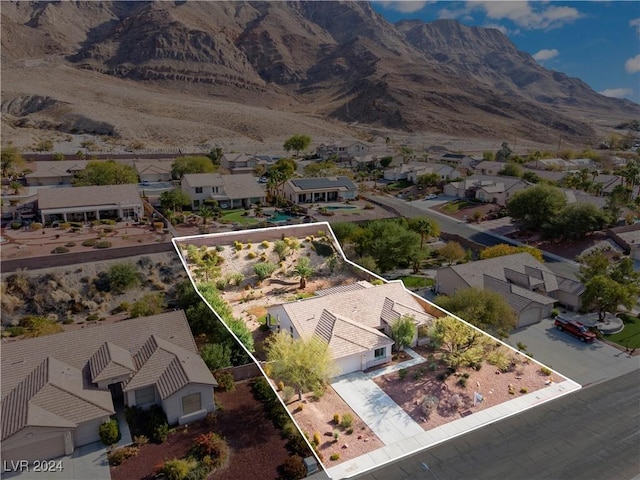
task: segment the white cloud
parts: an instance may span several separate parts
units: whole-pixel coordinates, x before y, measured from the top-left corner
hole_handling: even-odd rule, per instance
[[[633,90],[629,88],[617,88],[613,89],[606,89],[600,92],[603,95],[608,97],[621,98],[632,95],[633,94]]]
[[[532,55],[534,56],[532,57],[537,61],[543,62],[559,55],[559,51],[556,49],[543,49]]]
[[[482,26],[485,28],[497,29],[505,35],[509,35],[510,33],[509,29],[503,25],[497,24],[486,24]]]
[[[630,26],[635,28],[636,29],[638,34],[640,34],[640,18],[635,18],[637,19],[634,19],[629,22]]]
[[[640,54],[632,58],[628,59],[625,63],[625,69],[629,74],[635,73],[640,71]]]
[[[380,2],[383,7],[387,9],[394,10],[404,13],[413,13],[418,11],[422,9],[429,1],[403,0],[388,0]]]
[[[482,11],[488,19],[496,21],[508,20],[525,29],[547,29],[558,28],[565,24],[570,23],[584,16],[576,8],[567,6],[559,6],[545,2],[513,1],[500,1],[484,0],[480,1],[467,1],[465,7],[460,9],[440,9],[439,18],[459,18],[474,11]]]

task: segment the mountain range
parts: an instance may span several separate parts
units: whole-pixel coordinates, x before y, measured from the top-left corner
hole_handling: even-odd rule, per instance
[[[18,70],[34,59],[43,59],[80,72],[126,81],[126,85],[159,88],[165,94],[178,94],[311,116],[337,123],[355,124],[408,132],[452,132],[473,137],[498,138],[524,137],[541,142],[555,143],[559,137],[579,145],[596,140],[597,126],[640,117],[640,106],[630,101],[602,96],[580,80],[542,67],[528,54],[518,50],[509,38],[496,29],[469,27],[453,20],[388,22],[364,2],[305,1],[301,2],[19,2],[2,4],[2,68]],[[124,134],[121,125],[97,128],[104,123],[98,112],[79,114],[72,100],[31,92],[17,73],[3,83],[2,119],[12,125],[61,129],[75,115],[89,121],[76,122],[74,129]],[[252,128],[250,115],[244,122],[245,130]],[[40,123],[28,121],[35,114]]]

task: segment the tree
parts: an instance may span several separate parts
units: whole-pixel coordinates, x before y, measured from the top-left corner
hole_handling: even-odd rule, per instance
[[[557,215],[566,204],[566,198],[563,191],[556,187],[542,184],[537,185],[515,193],[507,205],[507,209],[512,219],[521,224],[524,228],[532,230],[540,230],[549,220]]]
[[[283,148],[288,152],[292,150],[296,151],[295,156],[299,156],[299,152],[307,149],[311,143],[311,137],[307,135],[300,134],[296,134],[287,139],[284,143]]]
[[[268,180],[267,187],[272,196],[286,181],[294,176],[297,169],[297,164],[293,159],[281,158],[275,162],[275,163],[268,171]]]
[[[582,283],[586,283],[594,277],[600,275],[607,275],[609,269],[610,263],[609,259],[604,252],[600,250],[597,250],[589,254],[579,257],[580,264],[578,277]]]
[[[161,292],[146,293],[142,298],[135,302],[133,304],[130,311],[130,317],[133,318],[155,315],[161,313],[165,310],[166,306],[164,299],[164,294]]]
[[[200,352],[201,357],[211,371],[215,371],[224,368],[232,366],[231,357],[231,350],[227,344],[209,343],[203,346]]]
[[[596,309],[598,313],[599,321],[603,321],[607,312],[614,314],[618,311],[619,305],[623,305],[629,309],[633,307],[637,300],[637,289],[619,283],[607,276],[601,275],[596,275],[585,284],[585,290],[582,296],[582,301],[583,307]]]
[[[438,185],[441,181],[441,177],[436,173],[427,173],[417,177],[417,185],[421,186],[430,187]]]
[[[20,167],[24,164],[24,159],[18,149],[11,145],[2,148],[0,152],[0,166],[2,177],[7,177],[12,174]]]
[[[384,169],[388,168],[391,164],[393,160],[393,157],[388,155],[386,156],[385,156],[380,159],[380,166]]]
[[[419,243],[419,237],[417,233],[409,230],[400,221],[393,221],[377,220],[370,223],[363,232],[362,236],[356,239],[356,246],[361,253],[360,257],[367,255],[373,257],[378,268],[381,272],[385,272],[396,267],[399,263],[408,262],[411,255],[414,249]]]
[[[167,210],[182,211],[182,208],[190,205],[191,199],[189,195],[185,192],[179,189],[175,189],[168,191],[162,192],[160,195],[160,205],[163,210]]]
[[[273,248],[275,253],[278,255],[279,261],[283,261],[285,259],[289,249],[288,245],[283,240],[279,240],[274,243],[274,247]]]
[[[215,172],[217,170],[217,166],[213,163],[212,159],[206,156],[182,156],[176,158],[172,165],[172,169],[171,170],[173,178],[180,179],[186,174],[211,173]]]
[[[438,252],[439,256],[449,263],[450,266],[457,261],[465,257],[466,253],[463,247],[458,242],[452,241],[448,241]]]
[[[495,155],[495,161],[503,162],[507,162],[510,158],[512,154],[512,150],[509,146],[507,142],[503,142],[501,146],[500,150],[497,151]]]
[[[425,238],[435,237],[439,236],[440,232],[439,226],[436,221],[427,217],[416,217],[411,219],[410,218],[408,225],[411,230],[419,234],[420,234],[420,248],[423,248]]]
[[[208,220],[208,219],[212,218],[215,214],[214,210],[210,207],[206,205],[205,205],[200,208],[198,212],[199,216],[203,219],[203,224],[206,225]]]
[[[409,258],[413,273],[415,274],[419,273],[423,263],[430,255],[429,249],[416,248],[410,256]]]
[[[480,253],[480,259],[486,259],[526,252],[530,254],[540,262],[544,262],[543,253],[541,250],[534,247],[524,245],[520,246],[514,246],[506,244],[500,244],[493,246],[484,248]]]
[[[14,195],[18,195],[21,190],[22,190],[23,186],[20,182],[15,181],[11,181],[13,182],[10,182],[9,187],[13,192]]]
[[[300,283],[299,288],[302,289],[306,288],[306,282],[307,278],[311,276],[314,272],[313,268],[310,264],[309,258],[305,257],[300,257],[297,264],[293,271],[294,275],[300,277]]]
[[[221,159],[223,155],[223,151],[221,147],[217,146],[215,146],[210,152],[207,156],[212,162],[215,165],[219,165]]]
[[[415,323],[415,317],[411,315],[402,315],[402,316],[393,321],[391,325],[391,337],[395,343],[395,347],[397,351],[402,351],[404,347],[410,345],[416,334],[417,329]]]
[[[316,389],[325,385],[334,373],[336,369],[327,344],[316,336],[306,339],[299,338],[294,340],[288,332],[282,331],[267,339],[265,347],[267,360],[270,364],[272,375],[274,379],[294,388],[298,395],[298,399],[302,401],[302,393]]]
[[[260,282],[271,276],[273,272],[277,269],[276,265],[270,262],[261,262],[254,265],[254,273],[257,275],[259,283]]]
[[[485,346],[488,342],[488,337],[481,332],[476,330],[451,316],[446,316],[435,320],[428,333],[435,347],[444,352],[444,360],[450,367],[455,368],[459,366],[471,366],[480,363],[483,359]]]
[[[550,238],[563,238],[569,240],[576,240],[582,238],[587,234],[596,231],[601,230],[609,224],[609,217],[606,212],[592,204],[586,203],[576,203],[565,206],[555,217],[549,219],[543,226],[542,230],[545,235]]]
[[[513,162],[507,162],[498,175],[516,177],[523,177],[523,171],[522,167],[518,164]]]
[[[491,151],[484,151],[483,154],[483,161],[494,161],[495,159],[495,153]]]
[[[434,302],[446,310],[464,319],[473,325],[491,334],[504,338],[517,326],[517,315],[513,309],[499,293],[489,290],[470,288],[458,290],[450,296],[440,295],[435,298]]]
[[[131,166],[127,165],[110,160],[104,161],[89,161],[85,169],[77,173],[72,181],[74,186],[107,185],[130,184],[134,184],[138,182],[138,176],[136,170]]]

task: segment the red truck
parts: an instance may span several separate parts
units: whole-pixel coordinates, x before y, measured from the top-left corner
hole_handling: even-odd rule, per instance
[[[592,342],[596,339],[596,334],[588,330],[588,328],[581,323],[577,321],[567,319],[560,316],[557,316],[554,323],[557,329],[561,331],[564,331],[577,337],[580,341],[589,343]]]

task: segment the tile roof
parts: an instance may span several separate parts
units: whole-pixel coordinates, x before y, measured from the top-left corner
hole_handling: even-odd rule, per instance
[[[107,206],[112,207],[120,204],[125,205],[141,204],[142,202],[139,193],[135,184],[121,184],[116,185],[73,187],[53,188],[38,189],[38,207],[43,210],[48,210],[62,208],[93,206]]]
[[[332,295],[336,293],[346,292],[364,289],[373,287],[373,285],[366,281],[360,281],[355,283],[346,285],[341,285],[315,291],[315,295],[317,296]]]
[[[217,173],[201,173],[199,174],[185,174],[181,180],[186,183],[188,187],[195,187],[220,186],[224,185],[223,179],[221,174]]]
[[[162,174],[171,173],[172,170],[173,160],[162,160],[158,159],[156,160],[134,160],[133,165],[139,175],[147,173],[158,173]]]
[[[329,333],[338,328],[337,332],[352,332],[348,335],[338,335],[334,341],[340,341],[340,347],[334,347],[344,355],[360,352],[367,345],[374,345],[384,337],[389,338],[376,330],[405,314],[413,315],[419,325],[430,321],[434,318],[427,313],[418,301],[406,290],[401,282],[391,282],[381,285],[347,289],[281,305],[300,336],[307,337],[315,334],[329,338]],[[330,325],[330,319],[334,317],[335,326]]]
[[[24,176],[27,178],[43,178],[63,176],[67,177],[72,176],[74,172],[81,171],[85,169],[88,163],[88,160],[64,160],[60,161],[35,161],[34,164],[35,171]]]
[[[3,438],[30,424],[29,418],[36,419],[34,425],[74,426],[87,419],[101,417],[114,412],[110,392],[97,389],[92,380],[106,377],[111,373],[129,372],[132,366],[136,372],[126,387],[132,389],[134,379],[139,385],[151,378],[157,379],[156,385],[163,399],[188,382],[216,385],[215,380],[198,354],[196,345],[183,311],[174,311],[148,317],[144,317],[57,334],[4,344],[1,352],[2,370],[1,386]]]
[[[366,326],[342,316],[334,314],[324,309],[314,333],[327,343],[334,359],[338,359],[358,353],[363,353],[370,350],[393,344],[392,340],[380,331]]]
[[[230,199],[239,199],[259,197],[265,197],[265,190],[263,186],[257,182],[255,177],[251,174],[237,174],[235,175],[223,175],[223,186],[225,195]]]

